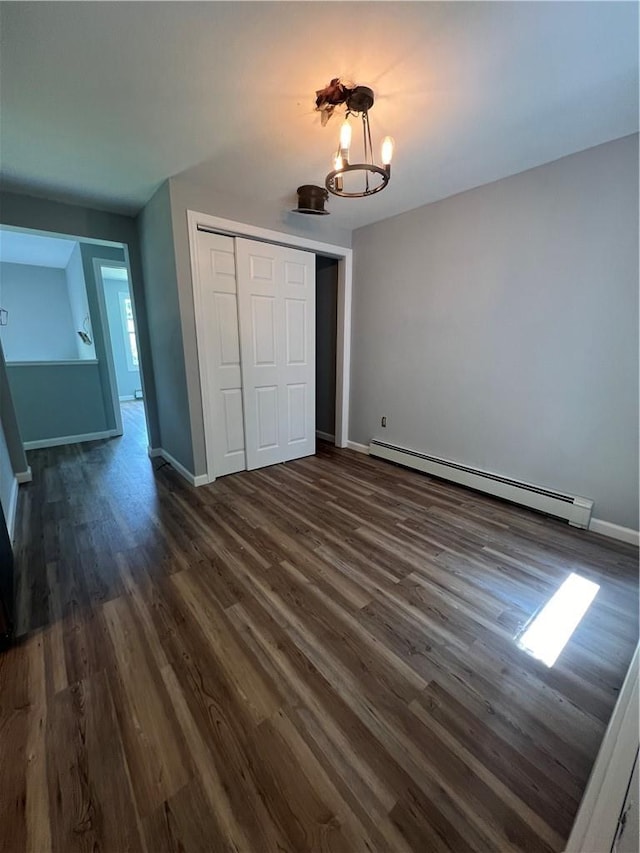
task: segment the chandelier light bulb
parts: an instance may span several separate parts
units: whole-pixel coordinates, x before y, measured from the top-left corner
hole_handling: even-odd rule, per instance
[[[340,133],[340,149],[347,152],[350,147],[351,143],[352,131],[349,121],[345,119],[341,126]]]
[[[381,155],[382,163],[386,166],[390,165],[392,160],[394,148],[394,141],[392,137],[388,136],[383,139],[382,146]]]
[[[338,152],[334,157],[332,162],[333,164],[333,168],[336,172],[340,172],[344,169],[345,163],[341,152]],[[341,175],[336,175],[334,181],[334,185],[337,190],[341,192],[343,189],[343,180]]]

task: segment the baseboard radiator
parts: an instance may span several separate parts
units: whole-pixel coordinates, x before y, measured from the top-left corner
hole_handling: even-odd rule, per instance
[[[573,526],[588,529],[594,502],[588,498],[560,493],[535,485],[519,481],[416,451],[373,439],[370,443],[370,455],[400,464],[473,489],[485,492],[497,497],[567,520]]]

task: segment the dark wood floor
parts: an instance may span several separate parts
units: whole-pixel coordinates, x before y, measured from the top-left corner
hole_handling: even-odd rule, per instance
[[[34,482],[20,489],[17,552],[18,645],[0,657],[0,848],[5,851],[248,851],[561,851],[637,640],[637,551],[535,514],[358,454],[322,445],[316,457],[232,476],[196,491],[159,460],[147,459],[141,404],[128,404],[123,439],[30,452]],[[520,652],[512,638],[572,570],[602,585],[594,603],[553,669]]]

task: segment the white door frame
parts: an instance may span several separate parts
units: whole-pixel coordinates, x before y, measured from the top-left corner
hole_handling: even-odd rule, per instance
[[[123,428],[113,352],[113,348],[107,313],[106,303],[104,291],[104,281],[102,273],[102,266],[127,269],[128,279],[131,273],[126,262],[94,257],[93,261],[97,298],[99,307],[100,323],[105,346],[106,362],[116,426],[113,434],[120,437],[123,433]]]
[[[316,254],[336,258],[338,262],[338,288],[336,366],[336,400],[335,445],[339,447],[348,447],[350,373],[352,286],[353,263],[352,258],[352,249],[307,238],[210,215],[187,209],[187,218],[197,344],[200,370],[203,362],[198,324],[202,302],[201,283],[199,277],[197,251],[198,225],[217,233],[247,238],[310,251]],[[207,478],[210,483],[214,480],[213,462],[207,453]],[[209,429],[206,413],[209,408],[203,404],[205,432]],[[208,392],[205,382],[201,382],[201,392],[204,397]]]

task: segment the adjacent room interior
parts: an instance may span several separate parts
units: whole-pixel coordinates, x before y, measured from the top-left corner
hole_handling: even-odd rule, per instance
[[[626,2],[38,3],[0,3],[1,142],[0,199],[0,848],[9,851],[282,851],[632,853],[638,851],[639,241],[638,5]]]
[[[121,407],[125,402],[136,401],[127,411],[141,410],[143,417],[130,416],[144,428],[145,419],[134,318],[124,248],[95,242],[62,238],[49,233],[3,227],[0,232],[0,300],[3,311],[0,334],[8,381],[24,450],[31,450],[119,436],[124,431]],[[147,444],[143,434],[142,452],[146,453]]]

